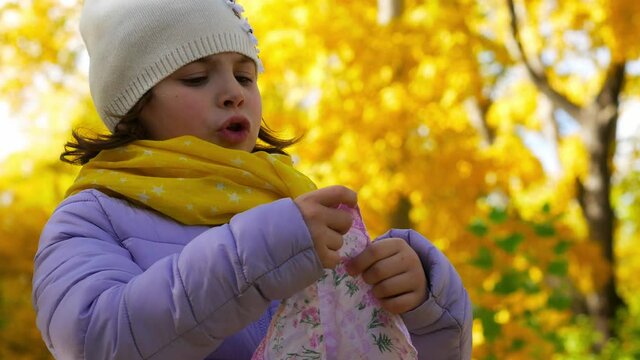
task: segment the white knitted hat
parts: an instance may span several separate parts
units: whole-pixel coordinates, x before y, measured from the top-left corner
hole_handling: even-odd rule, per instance
[[[90,63],[89,79],[91,94],[95,105],[105,125],[113,131],[119,119],[113,115],[121,116],[127,113],[150,88],[182,66],[200,58],[223,52],[238,52],[254,60],[259,72],[263,69],[258,55],[257,41],[247,20],[242,18],[243,8],[233,0],[85,0],[80,21],[80,31],[89,53]]]

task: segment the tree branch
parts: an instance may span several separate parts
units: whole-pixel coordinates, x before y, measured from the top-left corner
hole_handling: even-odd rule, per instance
[[[392,21],[400,17],[404,9],[404,0],[378,0],[378,23],[382,25],[387,25]]]
[[[612,119],[616,114],[611,114],[612,110],[617,113],[619,105],[619,97],[624,85],[626,69],[626,62],[621,63],[615,63],[610,66],[607,72],[607,76],[600,92],[597,96],[595,100],[599,108],[603,109],[605,111],[601,115],[603,119]]]
[[[566,97],[555,90],[551,86],[540,62],[529,59],[522,43],[518,26],[518,22],[514,4],[514,0],[507,0],[511,19],[511,25],[512,33],[525,66],[532,80],[539,90],[543,93],[553,102],[555,106],[563,109],[578,121],[581,108]]]

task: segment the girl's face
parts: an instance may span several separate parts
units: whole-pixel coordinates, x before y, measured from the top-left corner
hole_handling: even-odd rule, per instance
[[[255,64],[249,57],[236,53],[220,53],[190,63],[182,67],[160,82],[152,88],[149,102],[145,104],[140,114],[141,120],[151,139],[162,140],[185,135],[191,135],[224,147],[247,151],[251,151],[256,144],[262,116],[261,96],[257,84],[257,73]]]

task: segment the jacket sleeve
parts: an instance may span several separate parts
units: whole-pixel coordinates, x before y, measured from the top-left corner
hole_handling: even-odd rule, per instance
[[[274,299],[286,298],[317,280],[322,273],[322,267],[313,248],[309,233],[296,205],[288,198],[258,207],[237,215],[228,224],[207,230],[188,243],[180,253],[162,258],[143,272],[120,242],[109,219],[95,195],[85,192],[68,199],[58,207],[43,230],[35,260],[33,287],[33,300],[37,315],[37,324],[49,349],[59,359],[196,359],[205,357],[219,346],[225,338],[258,319]]]
[[[414,230],[401,230],[393,229],[377,239],[394,237],[404,239],[417,253],[427,276],[429,288],[427,300],[415,309],[403,314],[402,317],[412,337],[412,341],[418,352],[419,359],[440,360],[447,359],[464,360],[471,359],[472,341],[472,324],[473,318],[470,299],[464,287],[460,277],[446,256],[428,240]]]

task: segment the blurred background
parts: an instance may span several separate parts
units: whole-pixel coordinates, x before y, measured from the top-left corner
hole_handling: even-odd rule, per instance
[[[390,227],[413,227],[428,237],[451,259],[462,277],[474,303],[474,359],[640,359],[640,39],[640,0],[243,0],[247,16],[256,31],[266,72],[260,79],[266,123],[286,135],[305,135],[304,140],[291,151],[300,168],[321,185],[344,184],[357,190],[367,226],[374,237]],[[87,90],[88,59],[77,29],[81,0],[0,0],[0,359],[50,359],[37,330],[30,295],[33,258],[41,228],[79,169],[57,161],[72,128],[83,127],[104,132]]]

